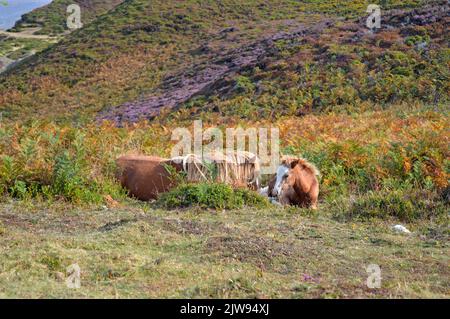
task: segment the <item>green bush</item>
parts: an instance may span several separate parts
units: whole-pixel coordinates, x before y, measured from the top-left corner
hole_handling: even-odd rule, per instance
[[[182,208],[194,206],[198,206],[203,208],[222,209],[232,209],[241,208],[245,206],[261,208],[270,206],[268,200],[255,192],[245,189],[234,189],[229,185],[217,183],[201,183],[197,184],[184,184],[177,187],[169,192],[163,194],[158,201],[157,204],[165,208],[173,209],[176,208]]]

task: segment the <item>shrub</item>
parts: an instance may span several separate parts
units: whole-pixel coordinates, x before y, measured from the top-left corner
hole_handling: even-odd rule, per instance
[[[49,270],[52,271],[61,271],[63,267],[62,266],[62,261],[60,257],[57,254],[53,253],[48,253],[41,258],[40,262],[45,265],[46,265]]]
[[[52,185],[51,189],[55,195],[60,195],[73,202],[77,201],[90,202],[100,202],[101,197],[96,191],[98,188],[95,181],[90,181],[87,174],[83,172],[83,168],[87,166],[82,162],[83,157],[74,157],[70,155],[68,151],[65,151],[57,157],[54,169]]]
[[[31,123],[30,125],[4,128],[0,132],[0,152],[4,154],[0,158],[0,193],[9,195],[15,198],[24,199],[37,197],[50,200],[56,198],[78,203],[101,203],[105,194],[121,198],[125,194],[113,178],[115,166],[111,164],[115,157],[105,153],[105,147],[97,147],[100,143],[98,137],[98,127],[86,133],[75,127],[62,128],[52,124],[47,125],[43,123]]]
[[[184,208],[194,206],[198,206],[203,208],[222,209],[232,209],[241,208],[245,206],[261,208],[270,206],[268,200],[255,192],[245,189],[234,189],[229,185],[217,183],[200,183],[198,184],[184,184],[179,186],[167,193],[162,194],[157,204],[165,208],[173,209],[176,208]]]
[[[235,87],[236,91],[237,91],[241,93],[251,93],[255,90],[255,86],[250,78],[249,78],[245,76],[238,76],[236,79],[236,83]]]

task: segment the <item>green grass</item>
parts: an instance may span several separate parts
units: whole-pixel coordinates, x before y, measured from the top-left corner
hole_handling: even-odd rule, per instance
[[[0,298],[264,298],[449,298],[448,239],[447,226],[431,222],[405,224],[414,233],[408,236],[394,233],[390,228],[397,220],[347,223],[336,222],[327,212],[330,207],[324,206],[314,215],[305,215],[301,209],[244,209],[225,212],[209,212],[198,208],[180,211],[168,211],[152,208],[147,205],[129,202],[116,209],[95,208],[83,209],[56,203],[50,206],[43,202],[6,202],[0,205],[1,236],[0,247]],[[379,290],[366,288],[367,266],[374,263],[380,265],[382,272],[382,286]],[[81,289],[71,289],[66,286],[66,268],[75,262],[81,267]]]

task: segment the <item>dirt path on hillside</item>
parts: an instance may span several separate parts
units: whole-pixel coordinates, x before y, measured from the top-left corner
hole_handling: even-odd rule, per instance
[[[17,32],[9,32],[1,30],[0,31],[0,35],[4,35],[9,37],[18,38],[28,39],[32,39],[49,40],[54,39],[54,37],[51,37],[47,35],[37,35],[33,34],[28,30],[29,31]],[[33,31],[34,32],[38,30]]]

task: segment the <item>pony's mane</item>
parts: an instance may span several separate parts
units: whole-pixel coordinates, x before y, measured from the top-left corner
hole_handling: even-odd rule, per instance
[[[313,174],[318,177],[320,177],[320,172],[316,166],[304,158],[300,157],[297,157],[286,155],[282,157],[281,162],[283,164],[290,165],[292,162],[297,161],[306,169],[310,171]]]
[[[224,152],[215,152],[201,156],[190,154],[183,156],[173,157],[170,161],[183,165],[183,169],[187,174],[187,180],[190,182],[200,182],[209,180],[214,177],[216,182],[229,183],[227,184],[236,185],[245,184],[243,185],[253,184],[259,187],[260,171],[260,160],[258,156],[252,153],[243,151],[228,151]],[[213,165],[217,170],[214,175],[211,172],[212,167],[208,163]]]

